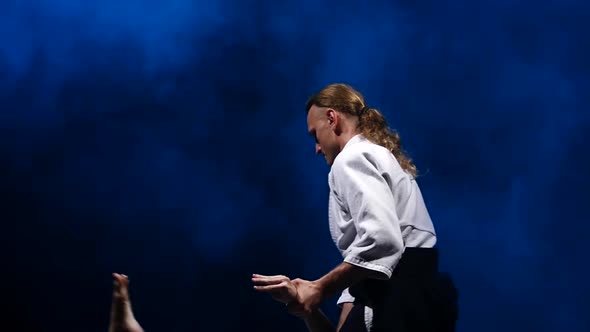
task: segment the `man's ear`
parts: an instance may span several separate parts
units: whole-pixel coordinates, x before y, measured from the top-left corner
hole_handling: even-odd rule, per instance
[[[333,109],[329,108],[326,112],[327,112],[327,117],[329,126],[333,129],[336,125],[338,121],[338,117],[336,111]]]
[[[328,123],[330,128],[336,135],[340,135],[341,133],[341,127],[340,123],[342,119],[341,120],[341,115],[333,109],[329,109],[327,115]]]

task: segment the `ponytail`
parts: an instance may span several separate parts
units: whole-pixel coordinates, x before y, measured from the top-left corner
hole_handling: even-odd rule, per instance
[[[388,149],[395,156],[401,167],[415,178],[417,175],[417,169],[412,160],[403,149],[401,139],[399,133],[389,127],[385,118],[377,109],[364,107],[358,112],[359,120],[359,130],[363,136],[373,143],[380,145]]]

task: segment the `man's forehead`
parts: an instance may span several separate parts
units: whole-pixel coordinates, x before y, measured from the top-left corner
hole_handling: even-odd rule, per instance
[[[316,106],[312,106],[307,114],[307,120],[308,128],[310,131],[313,126],[313,122],[314,123],[317,117],[316,112],[317,111],[315,107]]]
[[[314,104],[314,106],[313,104],[310,108],[310,112],[308,113],[317,113],[318,111],[319,110],[323,108],[321,107],[320,107]]]
[[[308,113],[308,121],[314,121],[318,119],[322,109],[323,109],[323,107],[319,107],[315,105],[312,105]]]

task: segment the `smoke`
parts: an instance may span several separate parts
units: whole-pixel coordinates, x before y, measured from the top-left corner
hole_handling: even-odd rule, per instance
[[[461,294],[460,330],[570,329],[584,331],[584,295],[583,241],[588,159],[586,151],[590,79],[587,4],[583,2],[417,2],[315,3],[255,1],[238,2],[168,1],[87,2],[39,1],[3,1],[0,5],[0,147],[3,195],[9,207],[6,213],[16,215],[3,234],[6,252],[20,252],[9,260],[23,274],[47,279],[30,287],[30,295],[51,292],[54,269],[78,275],[86,282],[104,282],[93,276],[121,268],[140,277],[136,307],[147,326],[170,330],[165,320],[175,316],[176,330],[216,328],[189,320],[197,299],[236,299],[253,316],[260,298],[249,293],[248,273],[274,273],[306,278],[318,277],[340,261],[327,228],[327,167],[306,133],[305,99],[328,83],[349,82],[364,94],[369,104],[383,112],[424,175],[418,179],[439,236],[443,268],[453,273]],[[262,323],[224,310],[224,330]],[[169,293],[157,293],[153,288],[170,275],[178,276]],[[45,327],[57,322],[50,311],[36,321]],[[80,321],[73,330],[96,318],[77,308]],[[160,301],[179,303],[180,312],[160,308]],[[36,313],[50,304],[41,301],[26,310]],[[278,319],[266,322],[269,329],[289,322]],[[102,288],[87,296],[104,295]],[[203,289],[200,282],[217,286]],[[20,262],[35,262],[24,268]]]

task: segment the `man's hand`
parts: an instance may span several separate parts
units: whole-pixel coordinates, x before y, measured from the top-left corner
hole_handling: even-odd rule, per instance
[[[296,300],[288,304],[288,311],[294,315],[303,318],[307,317],[313,313],[320,305],[324,298],[323,292],[319,285],[315,282],[299,279],[295,279],[291,282],[295,285],[297,292],[297,296]]]
[[[262,292],[266,292],[270,294],[275,300],[281,302],[285,304],[289,304],[297,299],[297,290],[295,284],[287,277],[282,275],[268,276],[261,275],[257,274],[253,274],[252,280],[255,284],[254,289]]]
[[[287,305],[289,313],[301,318],[304,318],[312,314],[313,311],[318,308],[323,299],[323,294],[317,283],[301,279],[296,279],[292,280],[287,277],[282,275],[268,276],[253,274],[252,281],[256,284],[254,288],[259,291],[269,293],[274,299]]]

